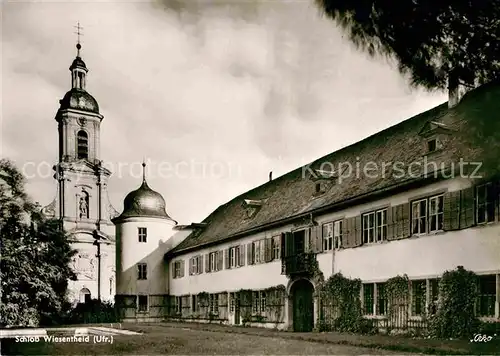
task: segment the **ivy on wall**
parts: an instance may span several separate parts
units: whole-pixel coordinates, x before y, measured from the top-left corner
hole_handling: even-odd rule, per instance
[[[458,266],[454,271],[445,271],[439,284],[439,298],[437,312],[435,316],[430,319],[430,332],[431,336],[441,338],[469,338],[474,332],[478,330],[480,323],[474,312],[474,308],[477,296],[478,276],[471,271],[465,270],[462,266]]]
[[[340,272],[333,275],[320,286],[319,294],[323,309],[329,309],[331,315],[325,315],[322,311],[320,314],[320,319],[318,323],[318,327],[319,331],[329,331],[333,330],[343,332],[351,332],[366,333],[371,332],[371,322],[363,318],[360,298],[361,284],[361,279],[351,279],[344,277]]]

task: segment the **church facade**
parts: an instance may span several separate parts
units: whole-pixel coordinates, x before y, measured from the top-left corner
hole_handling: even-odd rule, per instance
[[[500,84],[481,86],[459,98],[457,88],[451,88],[449,102],[413,117],[350,146],[337,151],[244,193],[218,208],[200,223],[183,226],[178,225],[165,213],[165,200],[145,184],[125,198],[125,211],[115,220],[117,240],[117,304],[124,320],[140,321],[165,319],[269,327],[309,332],[335,320],[334,301],[324,299],[319,292],[321,285],[336,273],[361,280],[360,299],[364,316],[376,326],[388,328],[423,326],[427,317],[433,314],[439,297],[439,281],[444,272],[462,267],[479,275],[476,312],[479,317],[491,321],[500,319],[500,178],[497,159],[487,156],[496,148],[477,136],[487,119],[496,120],[496,100],[500,93]],[[392,306],[385,293],[386,281],[397,276],[406,276],[409,281],[409,299],[396,306],[396,314],[388,311]]]
[[[53,167],[55,172],[54,177],[57,182],[57,191],[54,200],[47,206],[42,209],[42,214],[48,218],[56,218],[62,221],[65,230],[69,233],[73,248],[78,251],[71,265],[77,274],[77,280],[69,283],[69,298],[74,303],[97,299],[113,301],[115,293],[115,230],[111,219],[117,215],[108,198],[107,185],[111,172],[103,166],[100,157],[100,131],[103,118],[96,100],[86,89],[88,70],[80,55],[81,44],[77,44],[78,53],[70,67],[72,87],[60,101],[60,106],[55,117],[58,126],[58,144],[59,156],[57,164]]]

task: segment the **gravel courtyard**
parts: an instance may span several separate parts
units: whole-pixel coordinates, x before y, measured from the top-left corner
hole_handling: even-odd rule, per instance
[[[76,355],[147,354],[188,354],[265,355],[350,355],[401,354],[401,352],[393,352],[382,350],[288,339],[287,338],[229,333],[221,331],[209,331],[179,327],[165,327],[148,325],[139,327],[145,334],[138,336],[114,336],[113,343],[89,343],[85,344],[77,343],[16,343],[12,341],[2,346],[2,354],[45,355]],[[138,325],[129,329],[138,330]]]

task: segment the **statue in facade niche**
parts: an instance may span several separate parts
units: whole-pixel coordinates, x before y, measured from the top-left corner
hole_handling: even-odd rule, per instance
[[[80,197],[79,207],[80,213],[80,218],[88,218],[88,201],[87,196],[84,196]]]

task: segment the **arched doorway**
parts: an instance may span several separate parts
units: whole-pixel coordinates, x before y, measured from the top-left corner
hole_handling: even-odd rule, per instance
[[[309,332],[313,330],[314,324],[314,302],[313,297],[314,287],[308,280],[300,279],[293,284],[290,290],[292,301],[293,330],[297,332]]]
[[[80,290],[80,303],[89,303],[91,300],[91,293],[88,288],[84,288]]]

